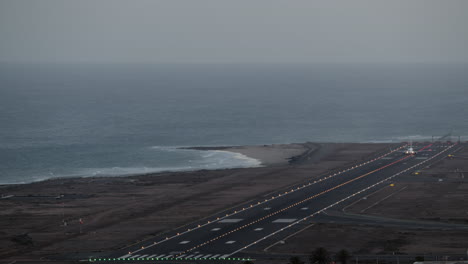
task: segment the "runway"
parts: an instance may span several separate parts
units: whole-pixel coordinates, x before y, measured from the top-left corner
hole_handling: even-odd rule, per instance
[[[221,212],[207,219],[174,231],[169,235],[148,240],[124,250],[118,251],[104,259],[91,259],[95,261],[124,260],[130,261],[144,260],[176,260],[182,262],[186,261],[230,259],[235,260],[242,260],[249,259],[249,255],[246,251],[262,249],[284,237],[294,233],[301,229],[301,225],[329,209],[335,206],[351,202],[371,191],[391,183],[392,179],[401,175],[410,175],[412,171],[435,162],[456,151],[459,145],[451,143],[437,143],[433,144],[417,144],[413,146],[416,150],[420,151],[416,156],[404,155],[406,145],[402,145],[398,148],[366,161],[352,165],[347,169],[296,185],[286,190],[281,190],[266,197],[261,197],[248,203],[225,212]]]

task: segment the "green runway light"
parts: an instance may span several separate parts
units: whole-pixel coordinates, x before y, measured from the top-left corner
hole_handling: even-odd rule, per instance
[[[111,261],[145,261],[154,260],[158,261],[177,260],[210,260],[217,261],[221,260],[238,261],[250,261],[253,259],[247,258],[99,258],[101,259],[94,258],[90,258],[89,257],[88,262],[92,262]]]

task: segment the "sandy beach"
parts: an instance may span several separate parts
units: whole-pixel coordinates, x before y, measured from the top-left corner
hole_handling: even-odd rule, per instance
[[[189,149],[205,150],[226,151],[237,153],[241,154],[249,158],[256,159],[260,161],[261,165],[266,166],[278,166],[285,165],[289,164],[292,158],[299,156],[310,149],[314,150],[318,147],[311,144],[301,144],[293,143],[291,144],[278,144],[268,145],[246,146],[235,146],[213,147],[194,147]]]

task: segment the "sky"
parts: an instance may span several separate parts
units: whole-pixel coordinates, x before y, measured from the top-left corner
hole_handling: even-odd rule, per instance
[[[24,62],[28,63],[49,62],[123,63],[464,63],[468,62],[468,1],[463,0],[237,0],[0,0],[0,62]]]

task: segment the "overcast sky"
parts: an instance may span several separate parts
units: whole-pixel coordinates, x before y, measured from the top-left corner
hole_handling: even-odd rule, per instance
[[[0,61],[20,62],[102,62],[187,63],[322,63],[389,62],[468,62],[468,0],[275,0],[0,0]]]

